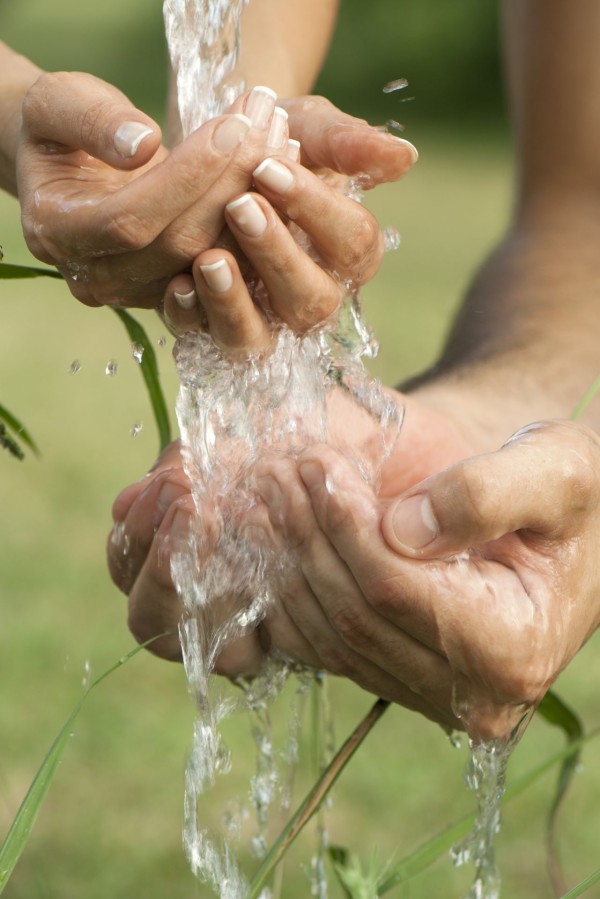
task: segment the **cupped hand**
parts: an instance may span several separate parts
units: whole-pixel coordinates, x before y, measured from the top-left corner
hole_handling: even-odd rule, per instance
[[[375,216],[340,189],[351,176],[362,174],[365,187],[396,180],[409,170],[418,157],[411,143],[394,137],[342,112],[321,97],[306,97],[281,102],[289,114],[289,132],[300,146],[301,162],[295,158],[294,139],[283,154],[265,157],[253,172],[253,191],[234,198],[225,206],[225,219],[242,255],[221,248],[208,250],[196,258],[191,275],[180,275],[170,283],[166,293],[166,314],[175,332],[207,327],[216,341],[225,349],[238,352],[259,350],[268,344],[270,330],[256,306],[266,308],[269,315],[301,334],[333,318],[345,294],[371,279],[378,269],[385,245]]]
[[[287,148],[287,127],[279,129],[277,146],[268,143],[276,95],[260,87],[240,99],[234,113],[211,120],[169,152],[162,144],[159,125],[134,107],[118,89],[90,75],[77,73],[43,74],[27,93],[23,108],[23,127],[17,163],[19,193],[25,237],[33,255],[60,270],[74,295],[88,305],[156,306],[162,301],[167,284],[176,273],[186,270],[200,253],[215,244],[224,226],[223,207],[231,198],[250,187],[251,174],[269,150]]]
[[[327,447],[306,451],[297,465],[280,460],[264,467],[258,483],[276,532],[294,551],[298,564],[282,582],[279,596],[284,615],[275,615],[269,631],[273,643],[293,657],[349,677],[367,689],[414,709],[445,725],[466,729],[474,740],[508,736],[528,709],[537,705],[554,680],[598,626],[600,613],[600,578],[597,561],[600,538],[600,442],[596,434],[566,421],[532,425],[515,434],[499,451],[468,458],[412,487],[401,498],[383,503],[344,459]]]

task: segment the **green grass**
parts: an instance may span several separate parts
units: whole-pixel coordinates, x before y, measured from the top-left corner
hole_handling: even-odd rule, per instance
[[[125,624],[125,600],[111,584],[103,559],[112,499],[123,485],[142,475],[154,459],[157,440],[148,405],[124,329],[111,312],[81,307],[58,282],[18,281],[0,284],[0,401],[25,422],[43,455],[20,463],[0,453],[0,673],[0,835],[5,832],[45,752],[78,696],[86,659],[100,672],[132,646]],[[183,771],[193,717],[181,669],[143,654],[97,691],[84,711],[25,854],[4,894],[9,899],[149,899],[205,897],[208,892],[192,880],[181,847]],[[507,148],[486,138],[431,131],[413,135],[422,158],[403,184],[375,194],[370,201],[383,225],[395,224],[404,235],[401,250],[388,256],[375,282],[364,293],[366,311],[383,346],[373,370],[390,385],[432,361],[471,271],[501,231],[509,206],[510,176]],[[397,860],[471,806],[461,779],[466,752],[452,750],[440,730],[402,709],[391,709],[343,775],[327,822],[332,841],[358,853],[366,866],[372,854]],[[135,71],[146,35],[141,0],[129,5],[103,3],[102,22],[91,22],[90,7],[32,0],[7,10],[3,37],[28,53],[42,47],[49,58],[57,54],[55,37],[65,40],[66,67],[90,68],[109,77],[116,57]],[[543,857],[544,825],[555,774],[550,774],[509,806],[497,845],[507,898],[550,899]],[[573,884],[596,868],[600,785],[600,746],[594,742],[584,749],[583,766],[561,816],[560,841],[568,879]],[[599,643],[593,639],[561,679],[558,688],[591,729],[598,724]],[[463,893],[470,877],[444,861],[414,883],[410,899],[454,899]],[[560,734],[536,720],[516,752],[509,774],[515,778],[562,746]],[[338,741],[344,738],[373,700],[348,684],[333,683]],[[31,262],[20,238],[16,203],[0,197],[0,241],[8,262]],[[309,892],[299,862],[311,852],[306,839],[287,865],[285,899],[305,899]],[[242,791],[249,775],[247,723],[230,723],[230,741],[239,749],[234,784]],[[130,57],[105,39],[122,14],[135,50]],[[175,380],[168,347],[156,349],[167,394],[173,402]],[[139,316],[155,339],[164,331],[149,313]],[[116,378],[103,375],[107,360],[120,362]],[[145,426],[138,438],[129,437],[130,426],[141,419]],[[209,820],[220,814],[217,800],[205,804]],[[82,27],[98,35],[91,51]],[[82,363],[78,375],[67,374],[75,357]],[[157,49],[156,69],[164,62]]]

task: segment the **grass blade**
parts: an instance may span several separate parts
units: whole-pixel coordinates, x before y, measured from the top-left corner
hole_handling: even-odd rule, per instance
[[[476,812],[473,810],[455,821],[428,840],[390,869],[385,878],[378,884],[378,895],[381,896],[396,886],[403,884],[426,869],[443,855],[447,854],[456,842],[468,833],[474,823]],[[581,746],[600,735],[600,727],[569,743],[569,744],[513,783],[508,786],[502,800],[504,804],[522,793],[555,765],[560,763],[580,750]]]
[[[600,389],[600,374],[585,393],[573,411],[570,418],[573,422],[579,419],[588,405]]]
[[[600,869],[599,869],[562,896],[561,899],[573,899],[580,896],[588,890],[592,886],[600,881]]]
[[[36,444],[24,425],[7,409],[0,404],[0,420],[9,430],[13,432],[14,436],[24,443],[35,455],[39,457],[40,453]]]
[[[269,851],[252,879],[250,886],[249,899],[255,899],[260,894],[264,882],[303,828],[317,811],[342,772],[368,734],[390,705],[386,700],[378,699],[339,750],[318,780],[313,786],[296,812],[282,831]]]
[[[24,850],[62,755],[71,735],[73,726],[90,692],[107,677],[151,643],[167,634],[161,634],[138,646],[133,649],[95,679],[87,688],[66,720],[47,753],[24,799],[0,848],[0,894],[3,892],[17,863]]]
[[[143,327],[124,309],[112,307],[114,311],[123,323],[132,342],[139,344],[144,349],[140,365],[149,396],[159,435],[161,453],[171,441],[171,431],[168,411],[160,383],[158,366],[155,353],[151,343]]]
[[[580,749],[565,758],[560,768],[558,779],[553,799],[548,816],[546,836],[547,860],[551,880],[556,895],[560,895],[567,889],[560,866],[556,842],[556,828],[558,813],[580,759]],[[548,723],[561,728],[566,737],[568,745],[582,738],[584,732],[581,720],[553,691],[549,691],[540,704],[538,712]]]
[[[2,263],[0,266],[0,279],[22,279],[40,277],[48,277],[62,279],[62,275],[55,269],[35,267]]]

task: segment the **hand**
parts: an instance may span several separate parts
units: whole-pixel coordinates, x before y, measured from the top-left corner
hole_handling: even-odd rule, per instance
[[[225,208],[225,219],[254,274],[260,278],[265,290],[258,296],[246,285],[248,269],[239,265],[239,256],[222,249],[211,249],[196,258],[191,275],[180,275],[168,286],[165,311],[175,332],[208,326],[213,338],[225,349],[237,352],[257,351],[267,344],[270,331],[250,297],[250,293],[293,330],[302,333],[333,316],[347,290],[344,282],[359,286],[375,275],[383,252],[383,240],[376,220],[367,210],[338,190],[350,175],[362,174],[370,186],[402,177],[419,157],[411,143],[385,133],[341,112],[321,97],[308,97],[280,102],[289,112],[289,134],[300,141],[302,165],[287,155],[264,159],[253,173],[255,192],[238,197]]]
[[[305,451],[298,464],[280,460],[264,467],[258,488],[269,507],[272,525],[297,556],[298,565],[281,584],[280,600],[285,614],[284,627],[275,619],[269,627],[272,641],[293,657],[349,677],[367,689],[414,709],[445,725],[466,729],[474,740],[508,736],[528,708],[536,706],[550,685],[598,626],[600,611],[597,551],[600,539],[600,441],[594,433],[566,421],[529,426],[516,434],[498,451],[465,460],[415,486],[390,504],[377,499],[351,466],[329,448]]]
[[[166,660],[181,661],[181,648],[178,629],[184,612],[183,604],[176,591],[171,574],[171,552],[183,544],[187,545],[190,528],[199,521],[182,461],[179,442],[174,442],[164,451],[151,471],[141,480],[123,490],[113,504],[114,526],[109,537],[107,549],[109,568],[114,582],[128,597],[128,623],[131,631],[140,643],[162,634],[168,635],[149,644],[148,650]],[[233,678],[258,672],[264,654],[260,632],[256,631],[228,643],[218,656],[215,667],[216,673]],[[233,596],[218,604],[218,613],[230,614],[238,600]],[[210,535],[211,524],[210,509],[205,509],[202,522],[206,533]]]
[[[87,305],[155,306],[162,301],[166,286],[174,274],[188,268],[199,253],[215,244],[224,225],[223,205],[251,185],[251,174],[267,152],[275,96],[270,92],[257,90],[239,99],[237,109],[246,113],[222,116],[207,123],[170,152],[161,143],[160,129],[115,88],[87,74],[57,73],[42,75],[28,92],[23,107],[23,128],[17,164],[24,233],[32,254],[62,271],[73,294]],[[280,130],[276,151],[287,145],[287,128]]]

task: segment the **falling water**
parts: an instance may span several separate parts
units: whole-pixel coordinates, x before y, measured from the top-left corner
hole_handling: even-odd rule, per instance
[[[234,706],[246,708],[252,716],[258,767],[248,790],[258,827],[249,844],[255,856],[265,855],[267,816],[277,797],[284,809],[290,796],[280,766],[296,759],[298,716],[293,713],[287,749],[275,752],[268,705],[281,690],[290,672],[284,659],[268,657],[259,677],[243,683],[237,701],[219,691],[210,677],[220,653],[236,641],[249,641],[276,596],[278,581],[294,563],[293,552],[276,552],[244,528],[244,522],[260,505],[253,483],[253,468],[259,459],[272,454],[294,458],[307,446],[327,442],[343,452],[371,485],[376,486],[379,468],[398,436],[402,415],[364,371],[362,357],[375,355],[378,346],[362,319],[357,291],[351,283],[335,328],[299,337],[283,326],[274,329],[274,348],[268,357],[231,361],[205,333],[187,333],[176,342],[175,355],[181,386],[177,406],[185,467],[191,482],[197,517],[188,542],[171,551],[173,579],[185,607],[180,633],[186,676],[199,711],[186,773],[184,844],[194,872],[224,899],[246,899],[249,885],[238,864],[235,848],[249,816],[241,801],[228,804],[220,834],[211,833],[202,822],[201,798],[232,765],[231,753],[221,735],[220,725]],[[241,11],[247,0],[164,0],[165,26],[176,80],[183,136],[228,107],[243,87],[243,81],[231,79],[238,55]],[[467,899],[498,899],[500,883],[492,849],[511,744],[492,742],[473,745],[467,780],[478,796],[479,813],[473,832],[454,852],[455,864],[473,862],[476,878]],[[354,433],[366,433],[362,446],[348,446],[330,431],[328,411],[332,399],[341,397],[360,419]],[[312,895],[327,896],[319,853],[313,860]],[[358,176],[349,181],[345,193],[360,203],[368,180]],[[386,249],[396,249],[400,239],[395,229],[385,231]],[[396,79],[383,90],[393,93],[406,87],[405,79]],[[292,227],[295,239],[310,252],[306,236]],[[300,694],[307,684],[300,681]]]
[[[175,355],[181,386],[177,406],[185,466],[191,482],[197,517],[188,542],[171,551],[173,579],[186,610],[179,630],[188,685],[199,710],[186,774],[184,844],[194,872],[224,899],[244,899],[249,887],[236,859],[235,840],[248,817],[241,803],[228,807],[222,835],[211,834],[201,820],[200,797],[231,769],[231,755],[222,738],[219,726],[234,704],[244,705],[253,715],[258,770],[249,787],[258,827],[250,846],[257,855],[264,855],[267,815],[276,797],[287,803],[285,780],[279,771],[281,753],[273,750],[267,705],[284,684],[290,670],[284,659],[269,657],[259,677],[242,685],[238,702],[224,696],[209,676],[224,646],[251,638],[277,593],[277,581],[293,563],[292,553],[276,553],[244,532],[244,519],[260,504],[253,483],[253,466],[267,453],[294,458],[307,446],[328,441],[346,454],[370,483],[375,484],[379,467],[396,439],[402,415],[365,373],[360,357],[374,354],[377,346],[361,318],[357,291],[348,284],[349,297],[336,328],[299,337],[283,326],[274,329],[274,348],[267,357],[232,361],[204,333],[187,333],[176,342]],[[172,64],[177,77],[179,112],[184,136],[229,105],[244,85],[230,81],[237,57],[242,0],[164,0],[165,23]],[[328,406],[333,396],[350,405],[357,417],[357,433],[365,433],[364,445],[352,448],[333,438],[328,425]],[[348,193],[360,201],[360,183],[349,185]],[[292,735],[285,754],[292,759],[294,720],[292,715]],[[306,235],[293,231],[303,247]],[[398,239],[389,232],[391,246]]]

